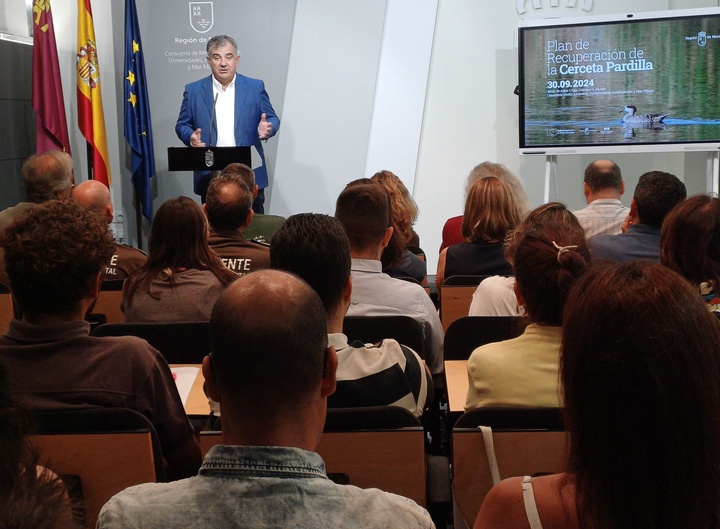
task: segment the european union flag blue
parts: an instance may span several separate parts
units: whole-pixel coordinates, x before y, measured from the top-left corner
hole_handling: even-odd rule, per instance
[[[135,0],[125,0],[125,63],[126,81],[124,85],[124,96],[125,100],[124,115],[124,135],[132,151],[132,180],[138,201],[141,205],[143,214],[148,220],[152,220],[152,202],[150,188],[150,180],[155,174],[154,153],[152,137],[152,130],[144,62],[140,33],[137,17]]]

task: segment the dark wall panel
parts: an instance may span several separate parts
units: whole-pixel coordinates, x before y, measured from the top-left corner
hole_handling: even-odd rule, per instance
[[[15,42],[0,40],[0,113],[0,124],[2,124],[3,136],[0,142],[0,210],[15,204],[23,199],[20,171],[23,161],[35,151],[35,114],[31,105],[32,53],[32,46]]]

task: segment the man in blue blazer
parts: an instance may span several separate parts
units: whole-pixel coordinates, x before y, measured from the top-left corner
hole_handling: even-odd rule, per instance
[[[254,146],[262,160],[262,165],[254,169],[259,190],[258,195],[253,204],[253,211],[264,214],[264,188],[268,186],[268,177],[262,142],[275,135],[279,128],[280,122],[269,100],[263,81],[247,77],[236,73],[240,58],[235,40],[225,35],[211,37],[207,44],[207,60],[213,75],[186,85],[182,103],[175,130],[181,141],[186,145],[195,147],[216,146]],[[194,191],[204,199],[212,174],[208,171],[195,171],[194,176]]]

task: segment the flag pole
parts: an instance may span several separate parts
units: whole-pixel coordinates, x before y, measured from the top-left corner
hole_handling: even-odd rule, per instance
[[[86,141],[86,154],[87,158],[88,176],[88,180],[94,180],[93,163],[93,149],[90,143]]]

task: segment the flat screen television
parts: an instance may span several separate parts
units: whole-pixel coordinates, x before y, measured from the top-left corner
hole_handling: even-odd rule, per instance
[[[699,9],[548,20],[521,21],[519,29],[519,147],[522,154],[565,154],[705,150],[714,151],[720,147],[720,8]]]

